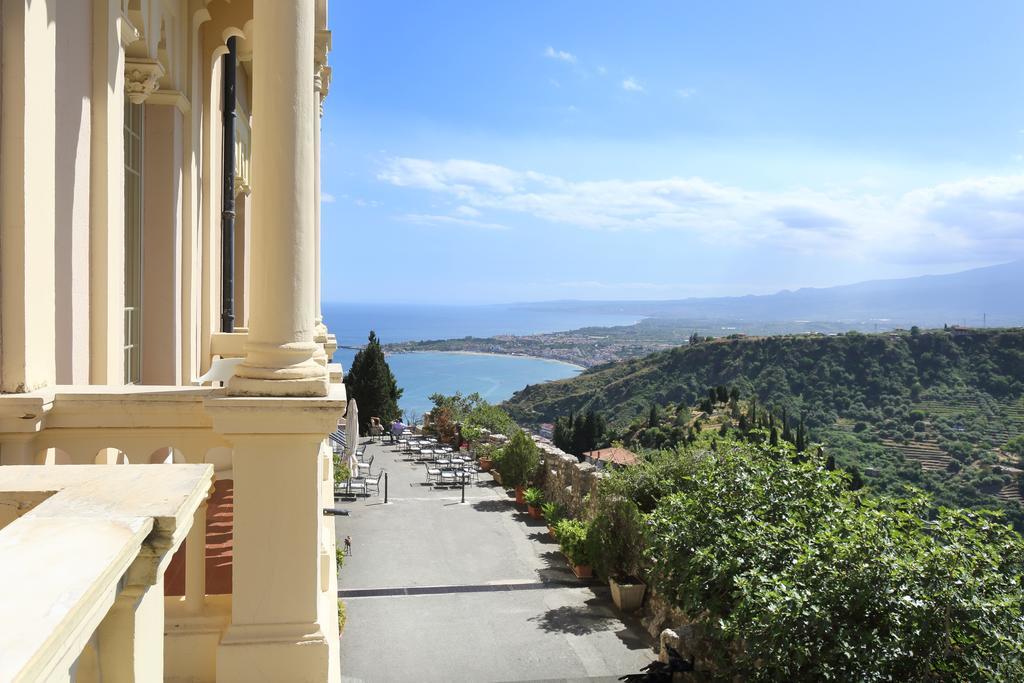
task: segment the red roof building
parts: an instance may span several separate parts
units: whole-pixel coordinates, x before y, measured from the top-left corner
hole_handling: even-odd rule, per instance
[[[635,465],[638,460],[637,456],[633,453],[621,447],[612,447],[586,452],[583,454],[586,460],[598,467],[605,467],[609,466],[620,467]]]

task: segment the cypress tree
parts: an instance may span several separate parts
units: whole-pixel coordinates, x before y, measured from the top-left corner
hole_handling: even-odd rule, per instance
[[[826,460],[825,465],[825,469],[829,471],[835,471],[836,467],[835,459],[833,454],[829,453]]]
[[[357,353],[345,378],[345,383],[348,396],[357,400],[361,432],[368,430],[371,417],[379,417],[385,425],[400,417],[398,401],[402,395],[402,389],[398,387],[396,380],[386,360],[379,340],[373,330],[369,334],[367,345]]]
[[[652,403],[650,407],[648,419],[648,427],[657,427],[659,424],[659,415],[657,405]]]
[[[855,466],[850,469],[851,479],[849,487],[851,491],[855,491],[860,489],[865,485],[859,469]]]
[[[779,435],[777,430],[774,425],[770,427],[769,444],[772,447],[777,447],[779,443]]]

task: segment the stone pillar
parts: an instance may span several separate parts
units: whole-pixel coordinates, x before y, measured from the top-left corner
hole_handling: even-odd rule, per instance
[[[121,17],[121,0],[94,0],[93,5],[93,69],[91,107],[90,239],[89,243],[90,279],[89,315],[90,319],[90,383],[118,385],[124,382],[124,149],[123,141],[125,61],[122,43],[134,39]]]
[[[55,383],[55,136],[56,99],[55,94],[55,0],[2,0],[2,108],[0,112],[0,300],[0,328],[3,334],[0,349],[0,392],[27,392]]]
[[[333,544],[325,542],[320,454],[321,444],[345,405],[342,388],[333,386],[329,399],[210,398],[206,404],[216,431],[224,435],[233,447],[234,511],[231,622],[217,650],[217,681],[321,681],[338,679],[337,641],[329,638],[328,620],[337,619],[336,584],[321,591],[321,557],[325,550],[333,556]]]
[[[155,584],[146,587],[130,585],[119,594],[110,610],[97,629],[99,662],[104,681],[133,683],[137,681],[163,681],[164,603],[164,584],[162,573]]]
[[[182,169],[183,165],[182,140],[184,121],[181,113],[174,105],[145,104],[145,118],[143,264],[142,340],[142,383],[153,385],[179,385],[181,374],[182,312],[181,289],[182,261]]]
[[[252,242],[253,279],[246,356],[228,385],[228,394],[239,396],[326,396],[328,389],[327,369],[316,357],[324,351],[314,340],[315,243],[313,175],[314,115],[310,82],[313,62],[314,0],[283,2],[275,0],[253,0],[253,12],[258,38],[253,42],[253,175],[254,196]]]
[[[185,611],[190,614],[201,614],[205,603],[206,563],[207,499],[197,509],[186,540],[185,573]]]

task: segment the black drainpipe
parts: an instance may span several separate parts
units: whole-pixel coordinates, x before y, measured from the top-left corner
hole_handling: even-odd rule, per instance
[[[234,238],[235,208],[234,187],[235,165],[236,73],[237,57],[235,36],[227,40],[228,53],[223,57],[223,165],[221,246],[222,252],[222,280],[221,289],[222,299],[221,332],[234,332],[234,314],[233,310],[234,288],[233,276],[234,272]]]

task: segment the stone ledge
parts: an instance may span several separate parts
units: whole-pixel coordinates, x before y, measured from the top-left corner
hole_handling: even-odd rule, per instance
[[[0,680],[46,680],[73,663],[120,594],[157,583],[164,566],[185,537],[197,509],[206,496],[213,478],[212,465],[83,465],[58,467],[0,466],[0,499],[24,499],[30,492],[46,498],[0,530],[0,616]]]

